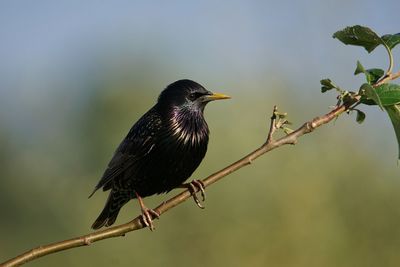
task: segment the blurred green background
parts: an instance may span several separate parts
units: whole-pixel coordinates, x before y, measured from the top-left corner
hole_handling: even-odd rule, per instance
[[[205,110],[211,133],[208,155],[193,176],[200,178],[218,170],[258,147],[266,138],[269,117],[274,103],[287,112],[295,128],[305,121],[328,111],[335,102],[335,94],[320,94],[319,79],[329,77],[344,88],[357,89],[363,78],[352,76],[357,58],[367,67],[386,68],[387,60],[383,47],[370,56],[362,48],[346,47],[331,37],[332,33],[348,25],[359,24],[367,25],[381,34],[399,32],[398,13],[400,2],[394,0],[381,2],[372,0],[334,1],[301,0],[297,1],[120,1],[1,1],[0,6],[0,213],[0,262],[36,246],[88,233],[91,224],[103,207],[107,195],[101,192],[87,200],[116,147],[132,125],[155,101],[160,91],[169,83],[182,78],[190,78],[203,84],[207,89],[232,95],[231,101],[212,103]],[[142,230],[114,239],[44,257],[33,262],[29,266],[333,266],[400,266],[400,180],[395,136],[388,117],[376,108],[367,107],[367,121],[361,125],[355,124],[355,114],[343,116],[336,121],[301,139],[296,146],[283,147],[259,159],[252,165],[233,174],[207,190],[206,210],[200,210],[190,200],[165,214],[156,224],[156,232]],[[139,214],[138,204],[133,201],[123,208],[116,223],[126,222]],[[176,193],[146,198],[147,205],[152,207]],[[397,63],[400,56],[396,49]]]

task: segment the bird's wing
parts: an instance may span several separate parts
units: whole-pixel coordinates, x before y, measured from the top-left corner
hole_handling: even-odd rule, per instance
[[[139,160],[147,155],[154,148],[155,142],[155,138],[162,127],[161,117],[152,109],[144,115],[131,129],[129,133],[121,143],[115,152],[102,177],[92,193],[89,197],[93,195],[95,191],[102,187],[105,190],[110,189],[110,182],[126,170],[132,166]]]

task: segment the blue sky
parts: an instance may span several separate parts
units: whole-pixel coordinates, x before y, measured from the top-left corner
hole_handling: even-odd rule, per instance
[[[0,119],[12,120],[18,110],[28,112],[28,107],[50,102],[59,94],[72,94],[71,98],[81,98],[91,89],[86,81],[104,73],[109,73],[126,65],[136,70],[139,78],[141,71],[157,80],[155,90],[176,79],[185,77],[194,79],[213,87],[228,87],[232,90],[250,90],[259,88],[270,81],[285,80],[288,85],[288,93],[294,93],[307,98],[315,96],[319,86],[318,82],[321,78],[330,77],[348,86],[358,86],[359,80],[352,76],[356,60],[360,59],[367,67],[385,67],[386,57],[382,48],[374,55],[368,55],[363,49],[345,46],[331,38],[333,32],[348,25],[360,24],[369,26],[381,34],[400,32],[397,19],[400,2],[396,1],[304,1],[98,1],[0,1],[0,8],[0,95]],[[273,88],[268,88],[270,95]],[[142,70],[141,65],[148,66]]]
[[[329,38],[333,32],[347,25],[358,24],[366,24],[382,33],[391,33],[399,30],[395,19],[400,5],[399,1],[388,1],[384,3],[376,1],[218,1],[122,1],[84,1],[1,1],[0,6],[0,33],[2,41],[0,45],[0,69],[6,80],[19,80],[38,75],[45,80],[49,72],[68,70],[68,65],[91,59],[96,51],[103,53],[117,54],[120,48],[131,53],[141,53],[147,49],[149,58],[156,52],[166,60],[185,65],[188,70],[191,66],[202,73],[202,65],[217,66],[227,72],[231,69],[246,69],[250,72],[261,67],[272,68],[276,65],[287,73],[303,66],[319,69],[332,54],[351,53],[343,49],[334,49],[339,44]],[[8,89],[2,86],[2,90]]]

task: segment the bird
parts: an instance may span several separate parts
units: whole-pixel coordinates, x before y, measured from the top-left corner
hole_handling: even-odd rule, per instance
[[[146,112],[133,126],[117,148],[103,174],[89,198],[100,188],[104,191],[110,191],[104,208],[91,227],[95,229],[111,226],[116,220],[120,210],[130,199],[137,199],[141,209],[142,223],[151,230],[155,230],[152,218],[159,218],[159,214],[155,211],[146,207],[142,198],[157,194],[166,193],[175,188],[185,187],[189,189],[197,205],[203,209],[195,192],[200,191],[205,201],[204,184],[199,180],[194,180],[189,183],[184,183],[198,167],[206,154],[209,138],[209,129],[204,117],[204,107],[213,100],[230,99],[227,95],[211,92],[198,83],[188,79],[182,79],[169,84],[160,94],[155,105]]]

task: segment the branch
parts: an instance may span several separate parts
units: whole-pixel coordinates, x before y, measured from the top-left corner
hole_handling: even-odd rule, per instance
[[[250,164],[256,159],[262,155],[281,146],[289,144],[296,144],[298,138],[331,121],[338,116],[349,109],[351,105],[342,105],[337,107],[330,112],[305,123],[295,131],[276,140],[273,139],[273,134],[287,122],[279,117],[277,111],[276,105],[274,108],[268,135],[266,142],[260,147],[234,163],[215,173],[209,176],[203,180],[204,186],[207,187],[233,172],[245,166]],[[141,220],[141,216],[138,216],[130,222],[120,225],[101,230],[75,238],[37,247],[3,263],[0,266],[5,267],[18,266],[35,259],[50,254],[69,249],[82,246],[87,246],[95,242],[109,238],[123,236],[127,233],[132,231],[141,229],[145,227]],[[191,193],[186,190],[164,202],[154,209],[157,212],[161,215],[191,197]]]
[[[389,81],[394,80],[398,78],[400,78],[400,71],[399,71],[395,73],[388,73],[380,80],[375,84],[372,86],[377,87]]]

